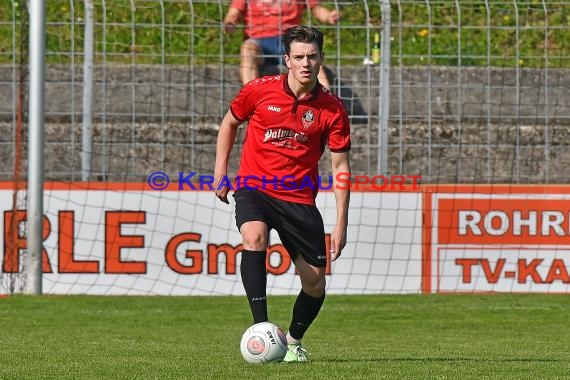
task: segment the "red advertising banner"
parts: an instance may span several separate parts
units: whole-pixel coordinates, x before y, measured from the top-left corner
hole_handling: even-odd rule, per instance
[[[425,217],[423,238],[424,242],[422,292],[557,292],[566,293],[570,291],[570,186],[468,186],[426,187],[424,193]]]

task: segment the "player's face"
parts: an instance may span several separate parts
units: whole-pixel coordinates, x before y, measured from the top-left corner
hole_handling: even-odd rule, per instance
[[[289,56],[285,55],[285,61],[290,73],[296,81],[303,85],[308,85],[315,82],[321,66],[322,65],[323,57],[319,50],[316,42],[311,43],[297,42],[295,41],[291,43]]]

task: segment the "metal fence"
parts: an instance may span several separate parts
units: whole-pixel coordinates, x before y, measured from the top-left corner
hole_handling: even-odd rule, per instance
[[[308,15],[305,22],[319,26],[326,34],[325,54],[333,91],[340,96],[349,110],[353,131],[352,167],[355,173],[420,174],[424,183],[563,183],[570,179],[569,133],[570,111],[568,58],[570,52],[569,1],[322,1],[323,6],[342,11],[339,25],[321,25]],[[151,171],[212,173],[217,126],[239,87],[239,32],[233,35],[224,34],[221,22],[229,4],[228,0],[167,1],[50,0],[47,5],[46,62],[46,180],[142,181]],[[0,180],[25,176],[26,151],[27,47],[28,20],[25,0],[0,5],[0,160]],[[375,34],[380,34],[383,58],[379,64],[368,64]],[[236,169],[240,151],[235,148],[230,170]],[[326,155],[321,170],[329,170]]]

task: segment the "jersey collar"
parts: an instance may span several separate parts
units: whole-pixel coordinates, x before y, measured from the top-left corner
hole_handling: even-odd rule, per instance
[[[312,99],[317,97],[321,84],[317,81],[313,89],[303,98],[298,100],[288,84],[288,75],[284,73],[283,78],[284,76],[283,83],[283,88],[284,92],[294,98],[296,102],[301,100],[304,101]]]

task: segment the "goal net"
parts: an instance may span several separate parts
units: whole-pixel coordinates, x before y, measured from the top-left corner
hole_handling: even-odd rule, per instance
[[[328,293],[359,294],[442,292],[567,292],[570,281],[566,242],[570,227],[568,208],[570,169],[568,129],[570,111],[567,99],[570,30],[566,18],[568,2],[502,2],[349,1],[325,0],[321,4],[342,14],[337,25],[322,24],[307,11],[304,21],[325,31],[325,62],[332,90],[342,99],[349,113],[352,130],[351,166],[353,177],[347,246],[339,260],[326,266]],[[243,293],[239,272],[241,238],[235,226],[234,206],[217,201],[207,184],[213,173],[218,125],[241,85],[239,70],[243,25],[233,34],[224,33],[222,21],[230,3],[225,0],[52,1],[46,3],[45,176],[43,250],[43,292],[50,294],[119,294],[214,295]],[[1,263],[0,294],[22,291],[27,249],[26,209],[28,16],[25,0],[0,3],[0,154]],[[271,233],[267,264],[269,293],[292,294],[299,290],[299,278],[276,233]],[[334,192],[325,189],[316,197],[329,235],[336,218]],[[230,161],[230,176],[237,171],[246,124],[240,128]],[[331,175],[330,154],[326,150],[320,165],[321,176]],[[283,66],[265,67],[263,73],[281,73]]]

